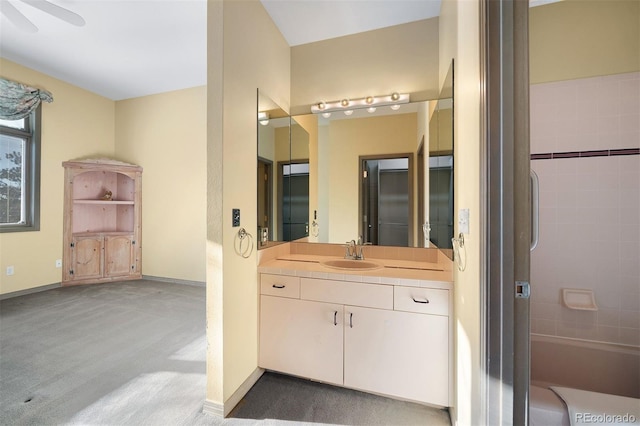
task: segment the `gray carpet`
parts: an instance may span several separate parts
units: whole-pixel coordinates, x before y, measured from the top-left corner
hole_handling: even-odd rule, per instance
[[[266,372],[245,397],[230,414],[230,417],[250,419],[278,419],[299,422],[330,424],[369,425],[451,425],[447,410],[439,410],[414,403],[399,401],[379,396],[274,373]]]
[[[336,424],[411,424],[450,425],[448,412],[270,373],[265,374],[232,413],[232,418],[221,420],[202,413],[206,381],[205,348],[205,288],[196,286],[145,280],[117,283],[59,288],[0,301],[0,425],[266,425],[310,422]]]

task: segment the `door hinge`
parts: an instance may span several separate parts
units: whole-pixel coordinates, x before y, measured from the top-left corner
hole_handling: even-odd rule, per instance
[[[69,271],[70,275],[73,275],[74,274],[74,270],[73,269]]]
[[[518,298],[527,298],[527,300],[530,296],[530,286],[529,282],[523,281],[516,281],[515,286],[515,297]]]
[[[70,247],[73,248],[75,247],[75,243],[70,243]]]
[[[368,176],[368,172],[369,171],[365,170],[363,172],[363,178],[365,178],[365,180]]]

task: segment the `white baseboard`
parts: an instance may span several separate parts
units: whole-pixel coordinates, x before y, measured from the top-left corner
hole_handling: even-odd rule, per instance
[[[203,413],[217,417],[226,417],[260,378],[263,374],[264,370],[260,368],[256,368],[250,375],[230,397],[222,404],[208,400],[205,400],[203,407]]]
[[[220,418],[224,418],[224,405],[222,404],[207,400],[205,400],[203,407],[203,413],[209,415]]]
[[[263,374],[265,370],[260,368],[256,368],[253,373],[249,376],[224,404],[224,416],[226,417],[241,400],[259,379]]]

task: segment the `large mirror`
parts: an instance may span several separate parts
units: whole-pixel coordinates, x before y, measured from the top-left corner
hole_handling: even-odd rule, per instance
[[[330,117],[313,116],[317,121],[317,145],[311,148],[316,150],[316,164],[311,163],[316,175],[317,194],[311,201],[310,222],[312,226],[309,242],[344,243],[353,239],[377,245],[396,246],[422,246],[419,231],[424,220],[424,206],[419,213],[418,204],[426,201],[418,196],[426,184],[418,182],[417,161],[419,146],[426,139],[423,135],[428,127],[429,101],[402,105],[400,109],[394,110],[387,106],[378,108],[372,113],[365,109],[355,110],[348,116],[340,112],[333,112]]]
[[[258,249],[264,248],[280,243],[299,239],[308,236],[309,198],[309,134],[281,108],[267,96],[258,91],[257,114],[257,153],[257,219]]]
[[[385,105],[373,111],[354,109],[350,115],[335,111],[328,117],[312,114],[291,117],[286,123],[272,128],[271,121],[266,126],[258,126],[258,160],[258,226],[265,239],[262,248],[277,242],[298,240],[302,241],[343,244],[347,241],[360,239],[366,243],[388,246],[433,247],[450,250],[453,233],[453,62],[437,100],[402,104],[397,110]],[[259,113],[268,111],[269,100],[259,95]],[[259,170],[262,163],[267,170],[271,164],[272,176]],[[267,197],[267,189],[273,193]]]
[[[453,128],[453,88],[454,80],[452,63],[444,82],[429,124],[430,139],[429,150],[429,216],[430,240],[436,246],[442,249],[452,249],[454,211],[454,202],[453,145],[454,139]]]

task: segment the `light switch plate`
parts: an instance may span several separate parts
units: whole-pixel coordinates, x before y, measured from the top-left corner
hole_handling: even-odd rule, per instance
[[[232,226],[235,227],[239,227],[240,225],[240,209],[235,208],[233,209],[232,210]]]

